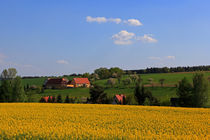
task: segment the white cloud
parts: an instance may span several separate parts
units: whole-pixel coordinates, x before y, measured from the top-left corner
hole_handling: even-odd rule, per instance
[[[113,22],[117,24],[121,23],[122,20],[119,18],[112,18],[108,19],[108,21]]]
[[[136,39],[141,41],[145,43],[155,43],[158,41],[150,36],[152,35],[150,35],[144,34],[144,36],[140,36],[136,38]]]
[[[112,22],[118,24],[122,23],[122,19],[118,18],[113,18],[99,17],[95,17],[87,16],[86,19],[87,22],[94,22],[101,23]],[[131,26],[142,26],[143,24],[137,19],[127,19],[129,20],[124,20],[124,24],[125,23]]]
[[[132,40],[135,36],[135,34],[131,32],[127,32],[126,30],[123,30],[118,33],[113,35],[112,38],[113,39],[115,44],[120,45],[129,45],[133,43]]]
[[[175,56],[171,56],[161,57],[150,56],[152,57],[148,57],[148,59],[153,60],[165,61],[166,60],[175,60]]]
[[[95,17],[87,16],[86,19],[87,22],[94,22],[103,23],[107,22],[107,19],[104,17]]]
[[[69,64],[69,62],[65,60],[57,60],[56,63],[61,64]]]
[[[175,56],[168,56],[165,58],[174,60],[175,58]]]
[[[129,20],[125,20],[124,22],[129,25],[132,26],[142,26],[143,24],[137,19],[127,19]]]

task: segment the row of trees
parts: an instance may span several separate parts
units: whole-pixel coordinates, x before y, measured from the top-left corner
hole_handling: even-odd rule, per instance
[[[192,84],[185,78],[182,79],[179,83],[177,89],[177,94],[178,98],[172,98],[171,103],[172,101],[171,105],[176,104],[176,106],[191,107],[204,107],[208,100],[208,82],[203,73],[196,73],[193,77]],[[137,81],[136,82],[136,86],[134,92],[134,97],[136,101],[139,105],[153,105],[157,106],[160,105],[160,101],[155,97],[153,96],[151,91],[147,88],[145,88],[140,77],[139,77]],[[90,97],[89,101],[92,103],[108,103],[108,99],[103,87],[98,85],[94,85],[90,90]],[[128,96],[128,98],[125,98],[125,100],[124,104],[129,104],[131,100],[131,96]],[[162,79],[160,79],[160,83],[161,82],[165,81]]]
[[[16,69],[12,68],[10,68],[7,70],[5,69],[1,74],[0,79],[1,77],[0,94],[0,102],[22,102],[26,101],[27,97],[27,96],[22,85],[21,79],[22,78],[16,75],[17,73]]]
[[[157,73],[164,73],[179,72],[186,72],[201,71],[210,71],[210,66],[195,66],[189,67],[189,66],[187,67],[175,67],[167,68],[169,67],[157,68],[151,68],[136,70],[125,70],[125,73],[128,74],[134,73],[141,74]]]
[[[208,100],[208,82],[206,78],[205,78],[203,73],[196,73],[193,77],[192,81],[192,85],[191,82],[186,78],[184,78],[179,82],[177,90],[177,96],[178,96],[177,100],[172,101],[176,106],[189,107],[203,107]]]

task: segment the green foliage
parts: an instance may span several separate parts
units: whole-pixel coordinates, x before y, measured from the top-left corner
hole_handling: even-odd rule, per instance
[[[99,79],[105,79],[109,78],[111,74],[107,68],[101,68],[97,69],[93,72],[97,74],[99,74],[97,75],[101,78]]]
[[[98,85],[94,85],[94,86],[90,88],[90,102],[95,104],[96,103],[100,104],[101,103],[105,103],[106,101],[107,95],[108,94],[104,93],[104,88],[103,87]]]
[[[116,80],[113,78],[109,78],[107,81],[107,85],[113,87],[114,87],[115,83],[116,85]]]
[[[160,79],[159,81],[161,85],[162,88],[163,86],[163,84],[165,80],[164,78]]]
[[[137,82],[136,87],[134,93],[135,98],[136,100],[139,104],[140,105],[146,105],[144,104],[149,105],[153,105],[158,106],[160,104],[158,99],[153,96],[151,91],[147,89],[147,91],[142,84],[138,83]],[[147,101],[145,100],[148,99],[149,101],[149,102]],[[146,101],[146,103],[144,102]]]
[[[12,100],[13,89],[12,85],[11,80],[3,80],[1,86],[0,90],[1,88],[0,101],[3,102],[11,102]]]
[[[207,103],[208,99],[208,82],[205,78],[203,73],[196,73],[193,78],[193,102],[194,102],[193,106],[198,107],[202,107]]]
[[[136,86],[134,93],[135,98],[139,105],[143,105],[144,102],[146,98],[145,91],[145,89],[143,85],[139,83],[137,83]]]
[[[70,103],[69,95],[68,97],[67,95],[64,102],[66,103]]]
[[[189,81],[185,78],[187,77],[184,77],[179,83],[177,90],[177,95],[179,98],[179,105],[182,106],[188,107],[193,106],[193,99],[192,88],[193,88]]]
[[[22,78],[18,76],[14,79],[13,84],[12,100],[14,102],[22,102],[26,101],[26,97],[27,98],[24,90],[22,84],[21,79]]]
[[[62,97],[63,96],[59,95],[57,97],[57,103],[62,103],[63,101],[62,102]]]
[[[203,73],[196,73],[193,77],[193,85],[190,84],[186,78],[182,79],[179,83],[177,91],[177,94],[179,98],[179,104],[180,106],[195,107],[204,107],[208,100],[208,83]]]

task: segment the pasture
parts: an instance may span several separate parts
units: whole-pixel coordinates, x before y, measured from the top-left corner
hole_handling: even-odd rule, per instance
[[[192,83],[192,78],[194,73],[190,72],[186,73],[169,73],[149,74],[142,74],[141,77],[143,79],[143,83],[147,85],[149,84],[148,79],[152,77],[154,84],[158,85],[159,83],[159,86],[155,87],[146,87],[151,90],[153,95],[158,98],[161,102],[169,102],[170,98],[172,97],[176,97],[176,89],[174,86],[176,84],[183,78],[185,77],[191,81]],[[42,96],[56,96],[59,94],[61,94],[64,101],[65,96],[76,97],[80,98],[83,97],[89,97],[89,89],[85,88],[74,88],[72,89],[48,89],[43,92],[45,93],[37,94],[33,95],[32,100],[34,102],[38,102]],[[119,85],[116,79],[116,85],[113,87],[107,87],[106,85],[107,79],[104,80],[98,80],[94,83],[96,83],[105,87],[105,91],[110,98],[116,94],[118,94],[133,95],[135,86],[135,83],[133,82],[129,85],[128,86],[124,86],[122,82]],[[43,85],[43,84],[46,79],[47,78],[37,78],[33,79],[23,79],[23,84],[25,85],[29,84],[30,85],[36,85],[40,86]],[[160,86],[159,81],[161,79],[165,79],[163,88]],[[204,72],[204,74],[206,78],[210,77],[210,72]],[[121,80],[121,81],[129,77],[127,76],[129,75],[124,75]],[[210,107],[210,99],[208,103],[206,106]],[[210,83],[209,85],[209,98],[210,96]],[[66,77],[71,80],[74,77]],[[170,85],[173,85],[171,88]]]

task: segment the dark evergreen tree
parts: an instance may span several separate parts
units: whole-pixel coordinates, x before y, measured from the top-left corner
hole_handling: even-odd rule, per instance
[[[179,82],[177,90],[177,95],[179,98],[180,99],[176,101],[180,102],[178,103],[180,107],[181,106],[188,107],[193,106],[193,97],[192,90],[193,88],[189,81],[188,81],[186,77],[184,78]]]
[[[69,96],[66,96],[65,101],[65,103],[70,103],[70,101]]]
[[[105,103],[106,101],[107,95],[108,94],[104,93],[104,88],[103,87],[98,85],[94,85],[94,86],[90,88],[90,102],[96,104],[94,103],[102,104],[100,103]]]
[[[205,78],[203,73],[196,73],[193,77],[193,92],[192,90],[193,94],[193,106],[196,107],[202,107],[207,103],[208,99],[208,82]]]
[[[62,97],[63,96],[59,95],[57,97],[57,103],[62,103],[63,101],[62,102]]]

